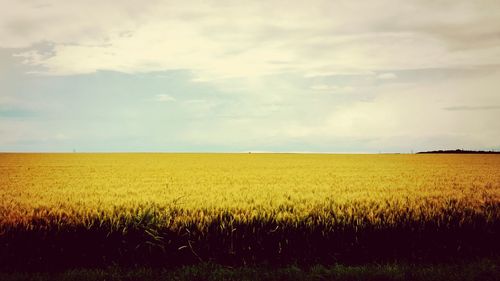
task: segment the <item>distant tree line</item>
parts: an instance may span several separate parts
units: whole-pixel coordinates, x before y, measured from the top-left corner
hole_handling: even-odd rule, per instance
[[[417,152],[417,154],[500,154],[500,151],[496,151],[492,150],[488,151],[465,150],[461,149],[457,149],[453,150],[439,150],[431,151]]]

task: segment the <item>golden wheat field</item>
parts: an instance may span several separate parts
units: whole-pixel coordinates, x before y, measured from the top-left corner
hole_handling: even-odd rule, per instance
[[[425,207],[437,207],[439,203],[455,201],[478,210],[487,202],[500,202],[500,157],[492,155],[323,155],[277,154],[2,154],[0,158],[0,180],[1,224],[28,222],[33,217],[51,216],[64,218],[63,224],[93,216],[125,217],[130,213],[140,212],[141,208],[152,206],[165,209],[174,208],[183,213],[196,213],[200,222],[206,216],[223,211],[232,212],[238,220],[244,220],[257,215],[261,216],[271,212],[277,221],[298,219],[325,207],[336,206],[353,206],[341,212],[359,212],[354,208],[362,208],[376,219],[378,213],[393,207],[400,207],[402,212],[410,208],[417,213],[432,214],[433,210]]]
[[[145,154],[0,154],[0,233],[6,248],[5,260],[20,254],[16,240],[52,244],[69,254],[74,250],[66,244],[78,241],[81,245],[108,244],[120,240],[116,247],[128,248],[112,255],[122,255],[131,249],[137,252],[144,248],[141,259],[164,253],[184,253],[180,259],[223,260],[236,256],[242,259],[256,261],[272,252],[279,259],[299,255],[341,259],[344,252],[368,252],[387,243],[380,239],[399,239],[404,246],[411,237],[416,244],[403,253],[411,255],[435,236],[452,242],[453,251],[464,251],[473,239],[490,239],[497,234],[500,221],[500,158],[496,155],[341,155],[315,154]],[[481,252],[484,245],[473,245],[469,251]],[[402,249],[392,244],[394,255],[399,255]],[[50,251],[42,247],[39,252]],[[69,233],[79,233],[68,237]]]

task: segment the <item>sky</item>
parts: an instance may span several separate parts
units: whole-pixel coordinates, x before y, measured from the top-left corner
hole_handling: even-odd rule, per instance
[[[154,152],[327,152],[350,153],[408,152],[441,149],[500,149],[500,4],[499,0],[451,1],[342,1],[330,0],[200,1],[78,0],[72,1],[0,0],[0,144],[0,151],[83,152],[149,151]]]

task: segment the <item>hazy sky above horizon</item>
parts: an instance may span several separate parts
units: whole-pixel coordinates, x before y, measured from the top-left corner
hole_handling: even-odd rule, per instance
[[[205,151],[404,152],[439,149],[500,149],[500,2],[496,0],[460,1],[388,1],[155,1],[74,1],[0,0],[0,151],[169,151]]]

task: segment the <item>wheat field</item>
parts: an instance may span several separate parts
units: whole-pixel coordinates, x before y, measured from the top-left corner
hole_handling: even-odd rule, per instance
[[[309,262],[358,262],[378,260],[406,260],[439,259],[447,257],[493,255],[499,251],[496,237],[500,232],[500,158],[496,155],[343,155],[317,154],[144,154],[0,154],[0,262],[14,266],[19,264],[44,265],[55,260],[68,264],[95,265],[106,264],[111,261],[126,264],[187,264],[202,261],[212,261],[231,264]]]

